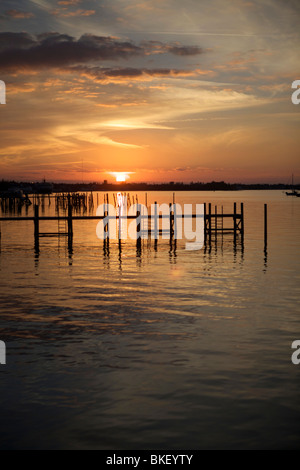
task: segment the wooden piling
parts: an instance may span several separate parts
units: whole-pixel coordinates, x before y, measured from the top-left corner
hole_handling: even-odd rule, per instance
[[[237,205],[235,201],[234,206],[233,222],[234,226],[234,244],[236,244],[237,236]]]
[[[141,243],[141,208],[139,204],[137,204],[136,220],[137,230],[137,244],[140,245]]]
[[[73,220],[72,211],[72,207],[71,203],[69,203],[68,208],[68,237],[71,238],[73,237]]]
[[[264,242],[265,250],[267,247],[267,239],[268,235],[267,218],[267,204],[264,204]]]
[[[172,242],[174,235],[174,212],[172,210],[172,205],[170,202],[169,207],[169,211],[170,227],[170,241]]]
[[[40,206],[36,205],[34,207],[34,234],[35,240],[37,239],[38,241],[39,237],[39,207]]]
[[[241,231],[242,245],[244,242],[244,203],[241,203]]]
[[[105,203],[104,208],[104,218],[106,218],[106,221],[104,223],[104,240],[110,241],[109,240],[109,221],[108,217],[109,213],[108,203]],[[107,196],[108,198],[108,195]]]
[[[215,236],[217,240],[218,229],[218,225],[217,210],[217,206],[215,206]]]
[[[221,221],[222,236],[223,238],[224,228],[224,219],[223,215],[224,213],[223,206],[222,204],[221,211],[222,216]]]

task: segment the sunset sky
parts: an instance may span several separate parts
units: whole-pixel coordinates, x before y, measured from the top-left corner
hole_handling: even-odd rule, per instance
[[[291,103],[292,82],[300,77],[299,43],[300,0],[0,0],[0,79],[5,81],[7,88],[7,105],[0,105],[0,177],[23,180],[92,181],[114,180],[113,172],[127,172],[131,181],[170,181],[289,182],[292,172],[300,180],[300,143],[299,120],[300,107]]]

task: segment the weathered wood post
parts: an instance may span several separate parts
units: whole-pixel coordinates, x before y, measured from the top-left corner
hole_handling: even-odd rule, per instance
[[[244,242],[244,204],[242,201],[241,206],[241,231],[242,245]]]
[[[215,239],[217,239],[218,225],[217,210],[217,206],[215,206]]]
[[[155,201],[154,208],[154,242],[155,252],[157,249],[158,240],[159,232],[158,218],[157,205],[157,201]]]
[[[137,246],[140,247],[141,245],[141,208],[140,204],[137,204],[136,220],[137,232]]]
[[[109,242],[109,209],[108,204],[109,206],[109,201],[108,194],[106,194],[104,206],[104,240],[108,242]]]
[[[221,221],[223,222],[221,223],[222,229],[222,236],[223,238],[224,228],[224,219],[223,215],[224,213],[223,204],[221,208],[222,217]]]
[[[72,209],[72,205],[69,198],[68,205],[68,236],[69,240],[73,238],[73,222]]]
[[[171,245],[173,240],[174,234],[174,212],[172,210],[172,203],[170,203],[169,206],[169,211],[170,229],[170,243]]]
[[[34,244],[35,252],[38,253],[39,253],[39,207],[40,206],[36,205],[34,207]]]
[[[35,242],[39,240],[39,207],[40,206],[36,205],[34,207],[34,234]]]
[[[267,218],[267,204],[264,204],[264,245],[265,251],[267,248],[267,239],[268,235]]]
[[[237,211],[237,205],[235,201],[234,206],[233,222],[234,224],[234,244],[236,244],[237,234],[237,225],[236,221]]]
[[[177,243],[178,236],[178,232],[177,215],[177,207],[175,202],[173,205],[173,219],[174,235],[175,243]]]

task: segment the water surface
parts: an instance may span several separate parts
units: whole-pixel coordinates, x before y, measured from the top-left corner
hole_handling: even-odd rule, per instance
[[[166,240],[158,242],[157,252],[152,243],[144,241],[140,252],[132,241],[124,242],[121,253],[116,242],[111,242],[109,251],[103,249],[103,242],[96,238],[96,222],[74,222],[74,245],[70,250],[65,239],[41,238],[39,252],[34,250],[33,222],[3,222],[0,259],[0,338],[7,344],[7,366],[0,366],[1,427],[0,444],[1,449],[76,449],[209,449],[300,448],[300,367],[291,363],[291,343],[300,338],[299,297],[300,198],[288,198],[280,191],[239,191],[235,192],[177,192],[176,203],[210,203],[231,212],[234,201],[245,203],[245,242],[234,246],[232,236],[225,236],[198,252],[186,252],[184,243],[179,241],[175,250]],[[172,202],[171,192],[148,193],[148,202]],[[263,228],[263,203],[268,203],[268,248],[264,251]],[[53,231],[53,222],[43,222],[43,230]],[[53,213],[54,207],[46,203],[43,214]],[[139,193],[139,201],[143,203],[144,194]]]

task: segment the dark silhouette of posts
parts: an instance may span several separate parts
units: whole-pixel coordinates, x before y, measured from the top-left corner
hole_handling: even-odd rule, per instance
[[[68,210],[68,241],[69,249],[73,248],[72,247],[73,237],[73,223],[72,206],[70,201],[69,199]]]
[[[267,204],[264,204],[264,245],[265,251],[267,248],[267,238],[268,234],[267,219]]]
[[[157,251],[158,238],[159,234],[159,223],[158,218],[157,205],[157,201],[155,201],[154,208],[154,244],[155,251]]]
[[[35,252],[38,253],[39,251],[39,207],[40,206],[36,205],[34,207],[34,242]]]
[[[211,207],[211,203],[209,203],[209,242],[211,245],[212,231],[212,216]]]
[[[141,245],[141,208],[140,204],[137,204],[136,220],[137,230],[137,246],[140,247]]]
[[[244,203],[241,203],[241,236],[242,246],[244,243]]]
[[[172,211],[172,205],[170,202],[169,206],[169,210],[170,224],[170,242],[172,245],[172,243],[174,236],[174,211]]]
[[[217,240],[218,229],[218,225],[217,210],[217,206],[215,206],[215,237]]]
[[[233,222],[234,224],[234,244],[236,244],[237,234],[237,206],[235,201],[234,206]]]
[[[36,205],[34,207],[34,233],[35,241],[39,239],[39,207],[40,206]]]
[[[109,203],[108,194],[104,197],[105,204],[104,205],[104,241],[108,241],[106,242],[109,243],[109,206],[108,208]]]
[[[77,213],[83,203],[82,195],[74,194],[63,194],[55,196],[56,206],[56,217],[40,215],[39,209],[39,198],[36,194],[34,197],[35,203],[33,216],[29,217],[0,217],[0,222],[15,220],[30,220],[34,222],[34,237],[36,246],[38,246],[40,237],[68,236],[69,241],[73,241],[73,224],[74,220],[97,220],[99,219],[103,221],[102,233],[105,245],[109,245],[110,231],[115,225],[110,225],[110,220],[114,217],[109,211],[109,195],[104,193],[104,209],[102,215],[91,216],[79,215]],[[171,244],[178,239],[178,218],[182,219],[183,213],[177,214],[178,209],[173,198],[173,204],[169,203],[169,220],[167,228],[164,229],[164,219],[168,216],[158,213],[158,205],[157,200],[151,207],[151,211],[142,212],[142,206],[138,203],[137,196],[135,200],[133,197],[133,203],[137,202],[136,213],[128,218],[136,220],[137,243],[140,245],[145,233],[150,234],[154,244],[155,250],[157,250],[159,236],[168,233]],[[212,237],[217,242],[219,232],[223,234],[233,234],[235,246],[240,234],[242,248],[244,241],[244,204],[240,203],[240,211],[237,210],[237,204],[235,201],[233,209],[233,212],[224,212],[222,205],[220,211],[217,206],[212,210],[212,203],[204,203],[204,228],[205,244],[212,242]],[[45,220],[63,222],[66,224],[66,230],[61,231],[59,225],[58,232],[52,232],[40,233],[40,222]],[[264,241],[265,249],[267,249],[267,238],[268,234],[267,219],[267,203],[264,206]],[[7,202],[8,198],[0,198],[0,207],[4,210],[10,211],[11,209]],[[122,238],[121,229],[122,217],[127,218],[121,214],[119,207],[119,213],[117,217],[119,220],[119,245]],[[61,205],[67,212],[64,216],[60,216],[60,209]],[[233,227],[226,224],[224,228],[224,221],[233,221]],[[197,214],[192,214],[188,217],[197,218]],[[147,204],[148,202],[147,193],[145,197]],[[130,194],[128,195],[127,204],[128,206]],[[0,228],[0,241],[1,239],[1,226]],[[147,229],[143,226],[147,224]],[[41,197],[40,201],[44,201]]]

